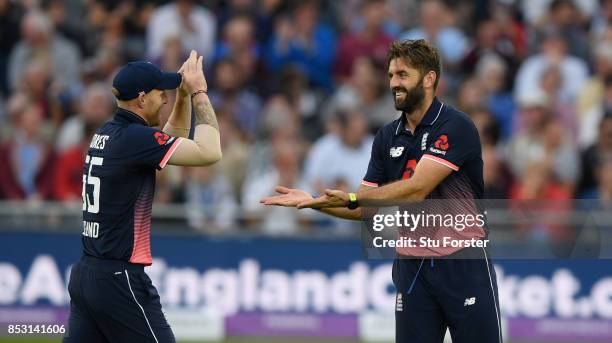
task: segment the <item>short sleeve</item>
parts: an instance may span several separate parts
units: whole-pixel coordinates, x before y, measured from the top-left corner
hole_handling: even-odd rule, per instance
[[[382,136],[382,132],[384,128],[381,128],[376,135],[373,142],[372,146],[371,155],[368,167],[366,174],[361,183],[363,185],[373,187],[377,187],[384,183],[385,183],[384,173],[383,154],[384,146]]]
[[[450,168],[455,171],[458,171],[464,163],[478,156],[481,148],[479,135],[477,130],[473,123],[468,119],[456,118],[458,119],[447,120],[437,131],[428,147],[426,152],[422,157],[442,164]]]
[[[163,169],[174,152],[181,142],[182,138],[170,136],[162,131],[154,128],[138,125],[131,125],[128,129],[124,148],[128,154],[129,159],[136,165],[148,167],[153,167],[159,170]]]

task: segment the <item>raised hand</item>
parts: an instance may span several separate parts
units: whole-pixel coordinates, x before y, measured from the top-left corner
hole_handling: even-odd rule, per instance
[[[182,81],[181,85],[178,89],[182,89],[190,94],[195,92],[201,90],[207,91],[207,82],[204,75],[203,68],[203,56],[198,57],[196,51],[192,50],[188,59],[184,63],[181,67],[178,72],[182,75]]]
[[[265,205],[270,205],[290,207],[295,207],[299,204],[313,199],[313,197],[308,193],[302,190],[298,189],[291,189],[286,187],[280,186],[276,186],[275,191],[280,194],[261,199],[260,202]]]
[[[182,65],[177,72],[182,76],[181,84],[177,90],[178,92],[178,96],[187,96],[191,94],[186,82],[185,79],[184,71],[186,70],[187,62],[188,64],[189,60],[188,58]]]

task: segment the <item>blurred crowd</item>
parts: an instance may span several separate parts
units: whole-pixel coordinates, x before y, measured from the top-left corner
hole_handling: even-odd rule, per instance
[[[470,115],[479,129],[483,151],[486,198],[560,200],[580,198],[612,200],[612,0],[350,0],[332,1],[310,0],[151,0],[0,0],[0,200],[81,202],[82,164],[92,132],[114,114],[115,103],[109,85],[118,67],[131,60],[149,60],[168,71],[177,71],[191,48],[203,55],[210,96],[220,121],[224,160],[210,168],[169,167],[158,175],[156,202],[186,204],[189,226],[206,231],[255,228],[270,233],[295,233],[309,226],[349,233],[352,224],[306,211],[260,206],[259,199],[272,193],[275,185],[303,188],[318,195],[326,188],[356,190],[367,168],[373,136],[379,127],[397,118],[386,75],[386,50],[392,40],[424,38],[438,46],[444,63],[438,97]],[[163,109],[162,124],[171,111],[174,94],[169,91],[170,103]]]

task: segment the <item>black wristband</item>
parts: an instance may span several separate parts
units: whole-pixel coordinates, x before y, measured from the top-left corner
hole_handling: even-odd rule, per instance
[[[358,201],[355,193],[349,193],[349,201],[347,207],[348,209],[353,210],[358,208],[359,206],[359,201]]]

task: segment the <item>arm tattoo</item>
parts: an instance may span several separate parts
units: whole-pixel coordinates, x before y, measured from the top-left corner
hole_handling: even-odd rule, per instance
[[[205,101],[200,101],[194,104],[195,120],[196,125],[202,124],[206,124],[211,126],[219,130],[219,126],[217,120],[215,112],[210,102],[207,98]]]

